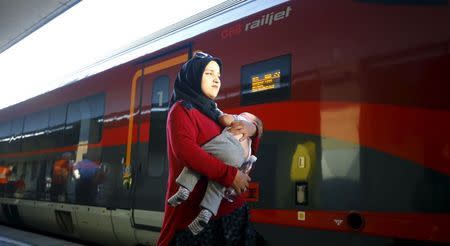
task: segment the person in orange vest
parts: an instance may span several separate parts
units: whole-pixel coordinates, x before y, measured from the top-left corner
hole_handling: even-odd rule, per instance
[[[70,152],[65,152],[60,159],[54,162],[53,169],[51,184],[51,201],[63,201],[66,199],[67,189],[67,182],[72,169],[71,159],[72,155]]]
[[[10,175],[11,175],[13,170],[13,166],[0,166],[0,194],[3,196],[5,196],[7,192],[8,188],[8,184]]]

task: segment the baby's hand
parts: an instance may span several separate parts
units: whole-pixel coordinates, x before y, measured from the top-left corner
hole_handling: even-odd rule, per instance
[[[221,126],[226,127],[230,126],[231,124],[234,120],[234,119],[233,115],[227,114],[223,114],[219,116],[219,119],[218,119]]]
[[[243,141],[247,138],[253,136],[256,132],[256,126],[253,124],[249,122],[240,120],[236,120],[232,122],[230,126],[230,133],[235,136],[236,135],[242,134],[242,136],[239,140],[239,141]]]
[[[241,139],[242,139],[244,135],[242,134],[235,134],[237,135],[232,134],[232,135],[236,140],[241,141]]]

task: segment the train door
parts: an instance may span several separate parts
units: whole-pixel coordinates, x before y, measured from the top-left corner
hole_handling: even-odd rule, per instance
[[[134,172],[134,176],[132,188],[132,219],[134,228],[143,229],[149,231],[159,232],[162,224],[168,169],[166,147],[166,120],[169,108],[169,102],[174,82],[181,65],[189,58],[190,50],[190,46],[184,46],[156,56],[142,62],[138,72],[140,75],[136,82],[136,97],[135,102],[139,113],[135,115],[134,123],[137,139],[132,147],[131,155],[132,169]]]

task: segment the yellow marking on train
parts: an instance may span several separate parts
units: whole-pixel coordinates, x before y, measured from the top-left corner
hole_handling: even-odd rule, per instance
[[[157,64],[149,66],[145,68],[144,69],[144,75],[147,75],[151,73],[165,69],[181,63],[184,63],[188,58],[188,54],[186,53],[181,55],[167,60]]]
[[[125,166],[128,167],[130,162],[131,147],[132,139],[132,135],[134,119],[135,96],[136,94],[136,82],[142,75],[142,71],[141,69],[137,71],[133,77],[131,88],[131,95],[129,113],[129,124],[128,131],[127,148],[127,152]]]
[[[292,158],[290,173],[290,177],[291,181],[307,181],[315,165],[315,150],[316,148],[315,143],[309,141],[303,144],[298,144],[296,149]]]
[[[135,102],[136,92],[136,87],[137,81],[141,76],[150,74],[179,64],[183,63],[188,60],[188,53],[183,54],[175,57],[153,65],[144,68],[142,73],[142,69],[138,70],[135,74],[132,81],[131,90],[130,107],[129,114],[130,118],[129,119],[128,134],[126,155],[125,166],[125,171],[130,169],[126,169],[130,166],[131,160],[131,151],[133,131],[134,115]],[[127,171],[124,173],[124,177],[127,177],[131,174]]]

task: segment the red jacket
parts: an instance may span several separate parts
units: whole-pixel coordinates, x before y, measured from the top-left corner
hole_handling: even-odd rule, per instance
[[[200,146],[204,144],[221,133],[221,126],[194,108],[188,106],[180,102],[176,102],[172,107],[169,113],[167,121],[167,135],[169,168],[164,219],[160,237],[158,241],[158,245],[169,245],[175,233],[185,229],[190,224],[200,211],[199,205],[205,192],[208,179],[215,181],[226,187],[230,187],[237,172],[236,168],[227,165],[220,160],[204,151]],[[187,200],[176,207],[173,207],[167,204],[167,199],[171,196],[178,190],[179,186],[175,181],[181,171],[185,166],[207,177],[208,178],[201,178]],[[223,199],[217,214],[216,219],[230,213],[244,204],[243,197],[238,197],[231,203]],[[253,139],[253,147],[254,151],[259,143],[259,139]]]

